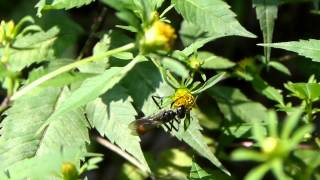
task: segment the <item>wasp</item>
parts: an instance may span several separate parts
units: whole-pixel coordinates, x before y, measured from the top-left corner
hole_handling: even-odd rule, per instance
[[[133,130],[132,134],[137,134],[142,135],[154,128],[161,126],[163,124],[170,132],[173,129],[177,131],[179,130],[178,128],[174,126],[174,122],[176,122],[180,125],[181,119],[185,118],[187,111],[186,107],[182,105],[183,106],[180,106],[176,109],[172,109],[162,110],[156,114],[155,115],[147,116],[140,118],[137,119],[129,124],[129,128]],[[152,98],[155,103],[158,107],[160,109],[162,109],[155,99],[156,98],[162,98],[157,96],[152,96]]]

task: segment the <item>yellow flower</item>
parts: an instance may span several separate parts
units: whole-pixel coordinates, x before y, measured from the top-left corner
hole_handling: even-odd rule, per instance
[[[262,144],[262,151],[265,153],[269,154],[275,151],[278,146],[279,142],[280,141],[276,138],[272,137],[267,137]]]
[[[188,89],[184,88],[180,88],[182,89],[177,89],[173,97],[172,96],[173,103],[173,107],[175,108],[179,108],[177,107],[183,106],[187,109],[190,110],[194,104],[195,102],[195,98]]]
[[[78,177],[79,175],[77,170],[74,164],[70,162],[64,162],[62,165],[61,171],[63,176],[63,179],[66,180],[71,180],[78,179]]]
[[[175,29],[169,24],[166,23],[159,20],[155,20],[150,28],[149,28],[145,31],[144,36],[142,39],[141,44],[143,48],[143,50],[148,52],[157,50],[161,50],[170,51],[173,45],[175,40],[177,37],[175,33]]]

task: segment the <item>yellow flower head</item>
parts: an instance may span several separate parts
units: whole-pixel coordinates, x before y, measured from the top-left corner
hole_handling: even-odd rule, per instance
[[[169,24],[166,23],[159,20],[155,20],[150,28],[149,28],[145,31],[144,36],[141,42],[142,46],[143,46],[144,50],[149,51],[157,50],[161,50],[170,51],[173,45],[175,40],[177,37],[175,33],[175,29]]]
[[[194,104],[195,102],[195,98],[188,89],[184,88],[180,88],[182,89],[177,89],[173,97],[172,96],[173,103],[173,107],[175,108],[179,108],[177,107],[183,106],[187,109],[190,110]]]
[[[79,175],[77,169],[73,163],[69,162],[64,162],[62,165],[61,171],[63,176],[63,179],[65,180],[76,179],[80,178],[78,177]]]
[[[262,151],[265,153],[269,154],[275,151],[278,146],[279,142],[280,141],[276,138],[272,137],[267,137],[262,144]]]

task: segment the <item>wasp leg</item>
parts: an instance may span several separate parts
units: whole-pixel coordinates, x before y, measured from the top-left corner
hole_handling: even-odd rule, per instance
[[[178,128],[176,126],[175,128],[174,121],[170,121],[169,124],[170,124],[172,128],[171,129],[173,128],[175,131],[179,131],[179,125]]]
[[[169,124],[164,123],[163,125],[167,128],[167,130],[171,132],[172,130],[172,126],[167,125]]]
[[[163,101],[163,97],[157,96],[152,96],[151,95],[152,99],[159,109],[163,109],[162,108],[161,105],[162,107]],[[157,99],[161,99],[160,100],[161,107],[159,104],[157,101]]]

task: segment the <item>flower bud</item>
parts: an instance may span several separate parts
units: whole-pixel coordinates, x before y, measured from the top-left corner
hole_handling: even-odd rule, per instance
[[[61,171],[63,176],[63,179],[66,180],[77,180],[79,176],[77,169],[73,163],[69,162],[64,162],[62,165]]]
[[[272,137],[267,137],[262,144],[262,151],[265,153],[269,154],[273,152],[277,149],[279,142],[280,141],[276,138]]]
[[[159,20],[155,20],[151,26],[145,30],[144,35],[141,41],[140,41],[142,48],[143,52],[150,52],[160,50],[169,51],[172,49],[174,42],[177,37],[175,33],[175,29],[169,24],[166,23]]]
[[[194,70],[194,71],[198,71],[201,67],[201,66],[203,63],[203,61],[196,56],[191,56],[193,57],[189,58],[188,62],[187,62],[190,68]]]

